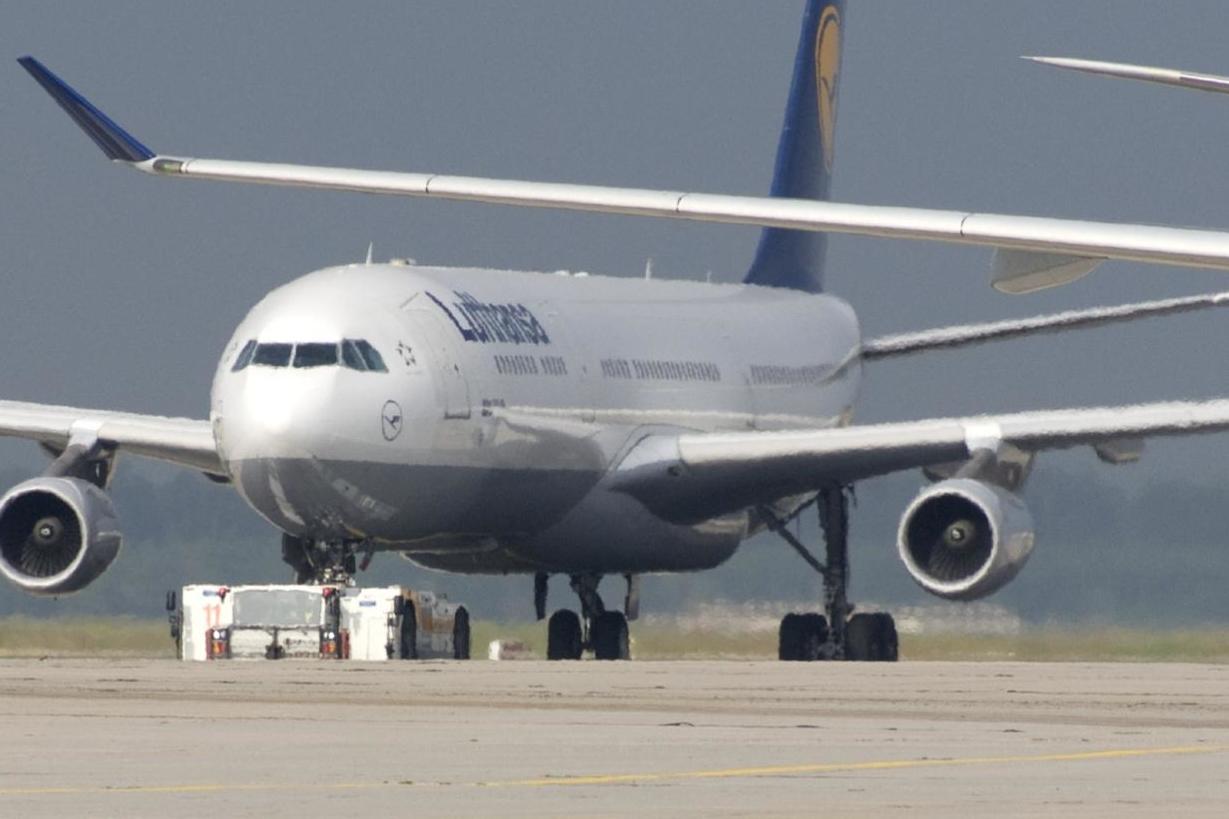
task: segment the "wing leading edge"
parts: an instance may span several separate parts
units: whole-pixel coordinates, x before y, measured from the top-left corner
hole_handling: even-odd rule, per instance
[[[347,168],[177,157],[154,153],[31,56],[18,61],[111,159],[153,175],[392,195],[428,197],[521,206],[646,216],[984,246],[998,249],[994,285],[1005,292],[1025,292],[1070,282],[1106,258],[1183,266],[1229,269],[1229,232],[941,210],[862,205],[786,198],[739,196],[416,173],[388,172]]]
[[[618,468],[612,484],[667,517],[681,520],[698,519],[817,490],[825,485],[846,484],[896,471],[947,464],[967,459],[980,450],[1005,451],[1008,447],[1027,453],[1085,445],[1101,448],[1149,437],[1208,433],[1229,429],[1229,398],[1204,402],[1168,402],[1130,406],[1040,411],[799,431],[665,435],[649,435],[636,446]]]
[[[224,477],[226,473],[221,463],[209,421],[144,415],[7,401],[0,401],[0,437],[17,437],[36,441],[62,450],[77,433],[87,433],[102,446],[199,470],[213,476]]]
[[[889,358],[938,349],[947,349],[1023,336],[1086,328],[1152,317],[1190,312],[1204,309],[1229,307],[1229,291],[1223,292],[1069,311],[1026,318],[944,327],[880,337],[864,341],[861,354],[866,361]]]

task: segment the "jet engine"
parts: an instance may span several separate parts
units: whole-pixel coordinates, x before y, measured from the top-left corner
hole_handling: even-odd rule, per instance
[[[100,576],[117,556],[122,539],[113,505],[108,495],[93,484],[76,478],[40,477],[19,484],[0,499],[0,572],[23,590],[36,595],[49,596],[78,591]]]
[[[939,482],[922,491],[903,514],[898,533],[898,551],[909,573],[926,590],[940,597],[956,600],[973,600],[987,596],[1009,582],[1025,564],[1033,548],[1034,536],[1031,515],[1020,497],[996,486],[969,478],[956,478]]]

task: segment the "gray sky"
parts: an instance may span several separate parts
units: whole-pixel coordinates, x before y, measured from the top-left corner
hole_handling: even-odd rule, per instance
[[[747,193],[767,190],[802,2],[591,2],[216,3],[200,9],[153,2],[0,5],[0,192],[0,339],[0,397],[203,417],[214,363],[235,323],[270,288],[318,267],[360,258],[372,240],[378,257],[407,255],[428,262],[639,275],[651,255],[658,276],[740,278],[754,246],[755,230],[627,218],[158,180],[110,166],[12,59],[32,52],[156,150],[196,155]],[[1062,73],[1020,62],[1024,52],[1115,59],[1229,73],[1224,2],[972,2],[854,2],[848,8],[834,193],[839,200],[1219,227],[1229,224],[1223,153],[1229,110],[1223,97]],[[1207,314],[919,358],[872,368],[859,416],[868,420],[1226,394],[1224,314]],[[1113,263],[1071,287],[1032,297],[1005,297],[989,289],[987,251],[840,237],[832,242],[827,284],[857,307],[869,334],[1228,288],[1228,274]],[[1142,467],[1096,471],[1098,479],[1132,489],[1179,475],[1223,482],[1229,436],[1155,444]],[[39,464],[29,444],[4,443],[0,455],[7,464]],[[1080,451],[1046,456],[1057,465],[1092,458]]]

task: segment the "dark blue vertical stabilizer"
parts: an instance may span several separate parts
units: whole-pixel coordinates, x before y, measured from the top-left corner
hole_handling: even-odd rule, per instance
[[[843,0],[809,0],[806,8],[782,133],[778,147],[771,196],[819,200],[828,198],[833,158],[844,5]],[[754,261],[746,278],[747,283],[817,292],[821,291],[826,240],[824,233],[767,228],[763,231]]]

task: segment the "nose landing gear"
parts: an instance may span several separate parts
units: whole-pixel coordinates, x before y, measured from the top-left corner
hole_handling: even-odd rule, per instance
[[[295,584],[349,584],[357,569],[357,553],[360,542],[340,542],[326,543],[298,537],[283,533],[282,538],[282,558],[294,571]]]

